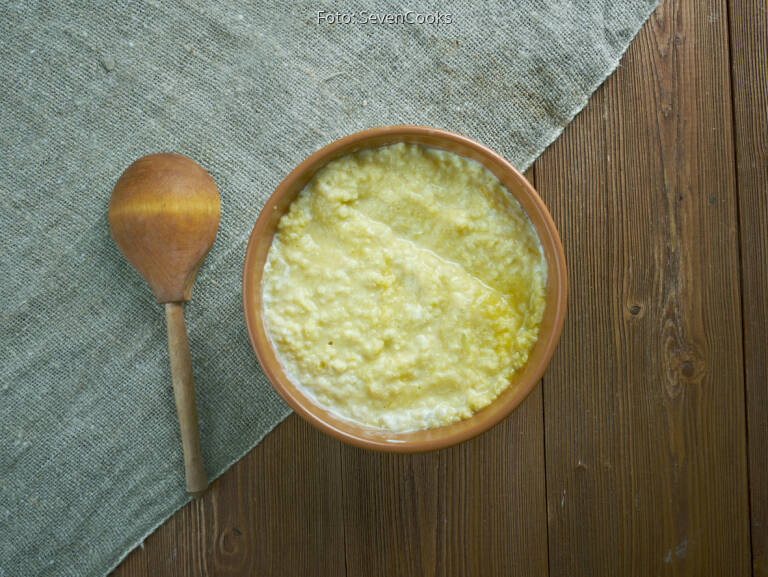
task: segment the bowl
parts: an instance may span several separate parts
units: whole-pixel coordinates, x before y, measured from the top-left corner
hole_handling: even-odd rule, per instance
[[[295,168],[277,187],[263,208],[252,231],[245,255],[242,294],[247,331],[252,345],[266,376],[277,392],[295,412],[322,431],[344,442],[360,447],[390,452],[411,453],[439,449],[465,441],[491,428],[518,407],[539,381],[548,365],[560,336],[565,316],[567,285],[565,259],[558,232],[544,203],[522,174],[496,153],[469,138],[444,130],[419,126],[386,126],[358,132],[342,138],[315,152]],[[352,422],[320,406],[286,377],[266,332],[263,315],[261,284],[264,265],[279,220],[299,193],[320,169],[338,157],[364,149],[380,147],[401,142],[415,143],[452,152],[479,162],[489,169],[519,202],[528,215],[540,239],[547,265],[546,303],[538,339],[530,353],[528,362],[514,377],[508,388],[488,406],[463,421],[433,429],[405,432],[392,432]]]

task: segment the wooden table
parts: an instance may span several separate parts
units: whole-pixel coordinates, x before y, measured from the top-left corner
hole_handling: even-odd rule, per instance
[[[459,447],[426,455],[396,456],[371,453],[341,445],[292,415],[214,485],[204,499],[185,507],[128,557],[114,574],[122,577],[170,575],[391,576],[418,575],[768,575],[768,65],[768,3],[764,0],[664,0],[633,42],[616,73],[593,95],[588,105],[528,173],[552,213],[561,232],[569,269],[569,309],[561,343],[541,384],[516,412],[490,432]]]

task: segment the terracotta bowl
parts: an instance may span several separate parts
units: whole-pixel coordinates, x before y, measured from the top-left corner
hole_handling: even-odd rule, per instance
[[[450,446],[467,440],[489,429],[503,419],[523,401],[541,378],[551,358],[560,336],[566,310],[566,264],[558,232],[545,205],[528,181],[502,157],[482,145],[467,138],[444,130],[415,126],[392,126],[371,129],[344,137],[315,152],[293,170],[276,189],[262,210],[252,232],[246,252],[243,273],[243,303],[248,335],[265,374],[275,389],[294,411],[325,433],[356,446],[385,451],[406,453],[427,451]],[[465,420],[448,426],[414,432],[398,433],[381,430],[350,422],[319,406],[292,383],[283,371],[265,331],[263,318],[261,283],[264,264],[279,220],[294,199],[320,168],[340,156],[364,149],[398,143],[409,142],[449,151],[480,162],[492,172],[518,200],[530,218],[539,236],[547,263],[548,276],[545,311],[538,340],[531,353],[527,365],[516,374],[509,388],[487,407]]]

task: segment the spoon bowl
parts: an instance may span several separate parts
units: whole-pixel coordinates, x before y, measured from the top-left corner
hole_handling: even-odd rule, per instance
[[[220,215],[220,201],[217,188],[211,176],[193,160],[178,154],[160,153],[142,157],[133,163],[121,176],[114,188],[109,207],[109,222],[113,237],[120,250],[148,283],[159,303],[189,301],[196,275],[216,236]]]

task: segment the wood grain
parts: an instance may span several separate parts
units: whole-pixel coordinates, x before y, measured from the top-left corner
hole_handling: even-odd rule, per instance
[[[512,416],[484,435],[452,449],[415,456],[381,454],[346,447],[342,448],[347,565],[348,575],[384,576],[401,575],[547,575],[547,563],[543,444],[540,388],[537,388]]]
[[[551,575],[749,575],[750,559],[736,201],[728,49],[727,10],[724,1],[703,4],[691,1],[663,1],[630,48],[616,74],[597,92],[584,112],[536,163],[537,186],[561,230],[573,289],[563,341],[548,372],[544,391],[549,527],[550,569]]]
[[[729,13],[738,187],[740,214],[741,259],[743,283],[742,296],[748,433],[753,571],[754,576],[768,576],[768,4],[763,0],[730,0]]]
[[[496,576],[523,575],[539,576],[548,574],[545,474],[542,408],[542,388],[540,384],[513,414],[491,431],[464,444],[441,453],[439,464],[439,527],[438,538],[441,575],[461,575]]]

